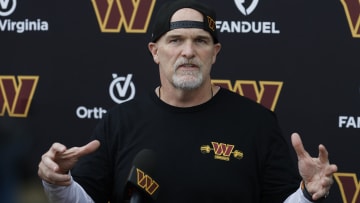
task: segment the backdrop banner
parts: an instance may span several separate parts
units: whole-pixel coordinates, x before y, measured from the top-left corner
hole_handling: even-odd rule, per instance
[[[92,0],[82,1],[0,0],[0,138],[1,166],[0,197],[2,202],[13,202],[36,203],[47,202],[42,189],[41,181],[36,174],[41,155],[47,151],[53,142],[60,142],[69,147],[86,144],[97,123],[112,106],[129,101],[159,84],[158,69],[147,48],[151,33],[152,20],[158,9],[166,0]],[[337,164],[339,169],[327,202],[332,203],[360,203],[360,190],[359,179],[360,165],[358,147],[360,140],[360,69],[359,65],[360,51],[360,4],[358,0],[308,0],[296,1],[274,0],[269,1],[261,0],[202,0],[217,9],[217,19],[216,24],[222,48],[212,72],[213,83],[255,100],[276,113],[289,145],[291,132],[300,132],[306,149],[313,156],[318,156],[318,144],[324,144],[328,149],[331,163]]]

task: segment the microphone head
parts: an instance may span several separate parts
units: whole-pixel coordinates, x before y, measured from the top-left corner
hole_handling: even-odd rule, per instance
[[[125,195],[125,199],[129,199],[131,196],[134,190],[139,191],[143,196],[143,197],[148,199],[150,198],[154,200],[156,199],[159,191],[159,184],[157,181],[157,176],[156,172],[157,164],[157,160],[156,154],[154,151],[147,149],[143,149],[135,156],[131,170],[128,177]]]

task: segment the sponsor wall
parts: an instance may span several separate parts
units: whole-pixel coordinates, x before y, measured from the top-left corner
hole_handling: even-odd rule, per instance
[[[41,189],[41,183],[37,176],[37,166],[41,156],[53,142],[60,142],[70,147],[85,144],[95,125],[114,104],[126,102],[158,85],[158,71],[147,49],[153,17],[159,7],[165,0],[94,0],[90,1],[52,2],[41,0],[0,0],[0,131],[1,173],[0,197],[2,202],[46,202]],[[360,3],[356,0],[310,0],[294,1],[274,0],[270,1],[258,0],[249,1],[231,0],[226,1],[206,0],[207,3],[217,8],[218,14],[216,25],[223,48],[213,69],[213,83],[230,89],[240,94],[251,98],[277,113],[285,135],[290,144],[290,134],[295,131],[301,134],[306,148],[313,156],[317,156],[317,147],[321,142],[329,149],[331,162],[338,164],[339,169],[328,202],[360,203],[358,173],[360,169],[358,146],[360,139],[360,82],[359,78],[360,18]]]

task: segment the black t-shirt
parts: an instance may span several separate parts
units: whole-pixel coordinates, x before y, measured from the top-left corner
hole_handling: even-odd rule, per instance
[[[165,103],[159,99],[153,91],[141,98],[137,98],[117,106],[110,110],[105,117],[97,126],[91,139],[98,139],[102,144],[96,152],[82,158],[72,171],[73,177],[97,203],[105,203],[109,201],[119,203],[124,202],[124,190],[135,155],[143,149],[150,149],[156,152],[157,160],[156,179],[160,186],[156,202],[163,203],[235,202],[250,203],[281,203],[298,188],[300,179],[294,160],[292,160],[288,144],[282,135],[274,113],[259,104],[226,89],[222,89],[209,101],[197,106],[185,108],[174,107]]]

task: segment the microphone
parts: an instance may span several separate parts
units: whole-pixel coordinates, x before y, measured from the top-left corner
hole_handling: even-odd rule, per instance
[[[135,156],[131,170],[128,177],[126,186],[125,191],[125,201],[130,199],[130,203],[142,203],[149,202],[152,200],[156,200],[159,192],[159,184],[157,181],[156,166],[156,155],[154,151],[147,149],[143,149]]]

